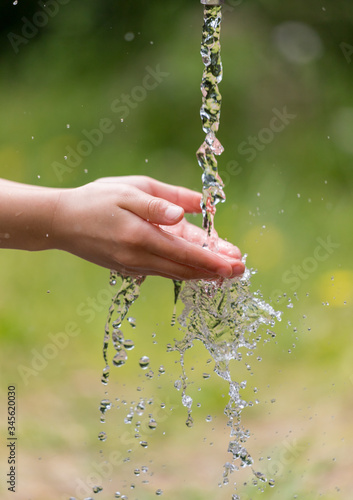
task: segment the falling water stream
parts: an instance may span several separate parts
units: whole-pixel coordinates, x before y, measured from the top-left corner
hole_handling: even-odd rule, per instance
[[[176,341],[174,349],[180,353],[182,371],[181,380],[183,405],[187,408],[187,426],[193,426],[192,409],[193,400],[187,393],[187,376],[184,364],[184,353],[193,346],[195,340],[200,340],[209,352],[215,363],[214,371],[229,384],[229,401],[224,411],[228,420],[227,424],[230,429],[230,439],[228,450],[231,454],[232,460],[225,463],[222,484],[229,484],[229,474],[241,468],[250,466],[256,478],[262,482],[269,482],[270,487],[274,485],[274,479],[268,480],[264,475],[253,468],[254,461],[244,445],[251,434],[241,423],[242,410],[250,404],[241,397],[240,390],[246,388],[246,381],[239,382],[232,379],[230,369],[230,361],[244,362],[250,372],[252,367],[244,361],[245,351],[252,354],[262,336],[256,332],[261,323],[272,327],[276,320],[280,320],[280,314],[262,300],[258,292],[255,294],[250,292],[250,281],[251,271],[247,269],[241,278],[212,281],[188,281],[183,288],[180,297],[185,307],[178,321],[185,329],[185,335],[182,341]],[[220,36],[222,13],[220,5],[205,5],[201,49],[201,54],[204,67],[201,85],[202,103],[200,112],[205,139],[197,153],[198,162],[203,170],[202,179],[203,188],[201,205],[203,217],[203,227],[206,232],[206,240],[204,245],[213,251],[218,251],[217,244],[218,237],[214,227],[214,219],[217,203],[226,201],[222,181],[218,173],[216,156],[223,152],[223,148],[216,136],[220,125],[221,96],[218,85],[222,79],[222,70]],[[231,499],[240,499],[235,492]],[[272,330],[266,330],[271,336]]]
[[[221,96],[218,86],[222,79],[222,70],[220,38],[220,32],[222,16],[221,6],[204,6],[204,21],[202,33],[201,54],[204,68],[201,85],[202,99],[202,104],[200,112],[203,130],[206,135],[203,143],[197,152],[198,163],[203,170],[202,179],[202,197],[201,206],[203,218],[203,227],[206,231],[207,237],[207,246],[212,250],[217,251],[217,234],[214,228],[214,217],[217,203],[225,200],[222,181],[218,173],[216,155],[220,155],[223,151],[223,147],[216,136],[220,124]]]
[[[201,280],[185,282],[174,281],[175,305],[172,324],[176,321],[176,304],[179,298],[185,306],[178,321],[185,338],[175,341],[174,346],[169,345],[167,350],[179,352],[181,369],[180,379],[174,385],[182,392],[181,399],[187,411],[186,425],[190,428],[193,424],[192,409],[193,401],[188,392],[188,378],[184,360],[186,351],[192,348],[196,340],[201,341],[214,360],[214,372],[229,385],[229,400],[224,411],[230,431],[229,451],[231,459],[224,464],[223,475],[220,485],[228,485],[231,472],[250,466],[256,480],[274,486],[274,480],[255,470],[254,461],[245,446],[251,432],[243,426],[241,419],[243,409],[254,404],[244,400],[240,391],[246,387],[246,381],[233,380],[230,368],[231,363],[243,363],[250,373],[252,369],[245,358],[252,354],[260,341],[267,341],[258,330],[261,324],[266,325],[266,338],[274,336],[271,329],[276,321],[280,319],[280,314],[264,301],[259,293],[250,292],[251,271],[247,269],[241,278],[210,281]],[[218,173],[216,155],[223,153],[223,148],[216,136],[220,122],[221,96],[218,86],[222,79],[222,65],[220,51],[221,6],[205,5],[201,52],[204,68],[201,85],[202,103],[200,112],[205,139],[197,152],[197,160],[202,169],[202,198],[201,205],[205,235],[204,246],[217,253],[218,236],[213,226],[217,203],[226,201],[222,181]],[[110,277],[111,285],[118,287],[111,304],[105,328],[103,351],[105,364],[102,375],[102,383],[107,386],[111,366],[121,367],[127,362],[129,350],[134,347],[134,343],[125,337],[122,328],[130,307],[139,297],[140,287],[146,277],[123,277],[112,270]],[[124,424],[130,424],[135,414],[142,415],[146,406],[152,402],[142,399],[130,409]],[[112,408],[112,402],[106,397],[100,404],[101,422],[105,424],[106,412]],[[147,368],[149,363],[148,356],[140,359],[141,368]],[[232,500],[238,500],[237,487],[235,482]],[[109,360],[108,349],[111,343],[113,347],[113,357]],[[103,430],[98,437],[103,442],[108,438]],[[157,424],[151,416],[151,430]],[[97,486],[93,490],[95,494],[103,488]],[[146,442],[141,439],[140,446],[147,446]],[[163,494],[161,490],[156,490],[157,495]],[[127,498],[119,495],[115,498]]]

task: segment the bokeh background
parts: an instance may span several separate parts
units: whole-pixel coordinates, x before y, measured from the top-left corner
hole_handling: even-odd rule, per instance
[[[248,374],[247,398],[261,403],[244,411],[243,422],[252,434],[247,446],[260,470],[276,481],[276,488],[253,486],[250,470],[231,478],[238,481],[241,499],[351,500],[353,379],[352,315],[353,275],[351,262],[352,212],[353,101],[352,97],[353,47],[352,30],[353,8],[351,0],[282,2],[274,0],[227,0],[222,28],[223,102],[219,137],[226,150],[218,162],[228,201],[217,210],[216,230],[247,253],[247,266],[258,270],[252,278],[254,292],[259,289],[265,299],[284,314],[274,329],[277,337],[261,346],[251,362],[254,375]],[[137,325],[125,324],[126,336],[134,339],[136,346],[125,367],[113,371],[108,389],[101,384],[103,330],[109,305],[109,272],[70,255],[58,252],[36,253],[2,250],[0,254],[1,281],[0,498],[34,499],[111,498],[116,490],[132,499],[154,499],[159,488],[166,499],[229,499],[233,488],[218,488],[227,454],[228,432],[223,410],[227,400],[227,386],[215,375],[203,380],[202,372],[213,373],[203,346],[196,346],[187,353],[186,365],[195,395],[195,426],[189,430],[185,425],[185,412],[174,384],[180,373],[177,355],[167,352],[167,344],[181,335],[177,327],[169,327],[173,306],[173,283],[160,278],[148,278],[141,288],[141,296],[130,311]],[[141,174],[199,190],[202,182],[194,153],[203,140],[199,115],[202,66],[199,54],[203,7],[196,1],[51,0],[47,2],[2,0],[1,6],[0,99],[0,177],[27,183],[64,188],[78,186],[103,176]],[[7,493],[6,402],[8,385],[17,385],[17,493]],[[159,414],[157,430],[147,434],[148,449],[137,446],[133,428],[121,422],[132,401],[150,397],[153,415]],[[117,405],[107,415],[107,442],[100,443],[99,401],[107,396]],[[112,130],[90,147],[81,143],[108,118]],[[137,363],[140,355],[149,355],[154,376],[148,379]],[[97,496],[86,488],[96,483],[105,487]],[[158,72],[154,86],[145,75]],[[131,460],[121,464],[114,453]],[[144,465],[149,471],[133,474]],[[123,444],[118,437],[128,431]]]

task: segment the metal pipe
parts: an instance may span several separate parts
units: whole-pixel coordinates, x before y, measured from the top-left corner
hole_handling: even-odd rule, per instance
[[[222,5],[224,4],[224,0],[200,0],[201,2],[201,4],[212,6]]]

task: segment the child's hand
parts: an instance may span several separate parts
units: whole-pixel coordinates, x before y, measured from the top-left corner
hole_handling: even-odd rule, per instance
[[[183,218],[184,212],[200,212],[200,194],[185,188],[168,185],[147,177],[139,176],[105,178],[78,188],[62,190],[55,211],[50,239],[52,247],[65,250],[94,263],[109,269],[113,269],[124,275],[157,275],[180,280],[220,277],[232,277],[244,273],[240,251],[230,243],[220,240],[219,255],[201,247],[205,238],[204,231],[186,222]]]

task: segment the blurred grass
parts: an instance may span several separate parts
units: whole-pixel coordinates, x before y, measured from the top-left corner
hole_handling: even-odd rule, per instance
[[[244,411],[244,424],[253,434],[248,446],[260,470],[270,455],[277,486],[260,493],[255,486],[240,486],[241,498],[350,500],[353,349],[350,341],[353,291],[351,258],[352,182],[351,155],[336,142],[332,123],[339,109],[352,107],[351,68],[338,46],[341,41],[349,42],[346,23],[352,5],[341,1],[324,13],[318,1],[309,9],[301,2],[289,7],[277,2],[245,2],[225,15],[222,34],[222,54],[224,67],[222,119],[219,136],[225,148],[218,167],[225,172],[229,163],[238,161],[242,170],[226,182],[227,202],[217,210],[216,227],[220,235],[237,244],[248,257],[248,266],[258,269],[252,283],[274,307],[284,311],[282,323],[276,326],[276,338],[258,350],[263,361],[254,362],[254,375],[250,377],[246,396],[251,400],[253,387],[258,387],[260,404]],[[200,173],[194,153],[203,140],[199,117],[201,65],[199,54],[202,16],[199,7],[189,6],[186,2],[135,7],[119,2],[117,7],[110,2],[100,6],[80,1],[66,5],[16,56],[3,30],[1,64],[0,172],[4,178],[35,184],[70,187],[107,175],[146,174],[167,182],[200,189]],[[16,383],[18,395],[18,499],[69,498],[75,491],[78,478],[86,478],[101,459],[97,437],[100,430],[98,406],[105,392],[100,383],[103,332],[108,306],[98,293],[108,289],[108,272],[69,255],[52,252],[33,254],[3,250],[0,254],[1,282],[1,435],[6,432],[5,402],[7,385]],[[141,397],[137,387],[174,407],[144,454],[135,456],[136,463],[152,458],[154,475],[144,488],[132,474],[134,461],[113,472],[113,488],[136,481],[130,498],[155,498],[155,490],[161,486],[167,499],[229,499],[230,489],[217,487],[227,455],[228,432],[223,414],[228,389],[214,374],[208,381],[201,378],[202,371],[212,371],[202,346],[195,346],[185,357],[193,383],[189,390],[202,405],[194,410],[197,423],[191,431],[184,426],[185,413],[173,384],[181,370],[174,354],[166,354],[166,345],[180,334],[169,326],[173,305],[173,286],[166,279],[148,278],[142,287],[140,296],[130,313],[137,318],[137,328],[125,327],[137,345],[124,369],[113,374],[108,396],[130,399]],[[323,41],[323,57],[307,65],[293,64],[284,58],[273,43],[273,28],[280,23],[297,19],[314,27]],[[89,156],[60,182],[51,165],[55,161],[63,162],[67,146],[75,147],[83,139],[82,130],[96,129],[102,118],[111,118],[117,126]],[[158,66],[170,75],[132,111],[123,123],[111,110],[111,102],[140,85],[148,67]],[[237,146],[269,125],[274,109],[286,108],[297,117],[248,163]],[[52,335],[61,332],[73,321],[80,333],[25,384],[18,367],[30,366],[34,356],[43,352]],[[318,238],[328,239],[340,245],[295,287],[284,277],[314,256]],[[149,381],[137,366],[138,358],[148,353],[155,376]],[[11,30],[21,30],[21,10],[14,14]],[[1,475],[7,470],[4,446],[0,450]],[[117,416],[108,414],[107,428],[114,428]],[[126,42],[123,35],[132,30],[135,40]],[[166,375],[157,376],[159,364],[165,365]],[[293,456],[282,453],[299,443]],[[117,446],[108,439],[104,453]],[[84,308],[93,317],[78,315]],[[0,493],[5,499],[5,486],[0,484]],[[277,303],[275,290],[282,291]],[[209,413],[213,423],[204,422]]]

